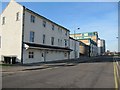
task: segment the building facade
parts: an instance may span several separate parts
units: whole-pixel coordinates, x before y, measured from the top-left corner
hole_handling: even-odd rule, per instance
[[[80,50],[83,50],[84,48],[84,53],[81,51],[81,54],[88,56],[97,56],[98,54],[97,42],[98,40],[98,33],[96,32],[88,32],[84,33],[78,33],[74,35],[75,34],[70,34],[71,37],[75,38],[75,39],[80,41],[86,45],[81,44],[80,47],[81,49]],[[87,54],[86,55],[86,53],[87,53]]]
[[[98,39],[98,32],[87,32],[83,33],[77,33],[74,35],[75,34],[70,34],[70,36],[78,40],[79,39],[86,39],[90,38],[92,40],[97,43]]]
[[[105,46],[105,40],[101,39],[98,39],[98,55],[103,55],[105,52],[106,51]]]
[[[97,56],[98,54],[97,45],[93,40],[89,39],[79,39],[81,42],[87,45],[86,50],[87,48],[87,54],[88,52],[87,56],[91,57],[92,56]]]
[[[71,53],[72,49],[70,49],[70,44],[69,35],[70,31],[62,26],[57,24],[54,22],[38,14],[27,8],[26,7],[19,4],[13,0],[10,1],[12,2],[10,2],[2,13],[1,16],[1,24],[2,30],[0,30],[1,35],[0,36],[1,45],[0,50],[0,60],[5,62],[6,63],[12,63],[19,62],[24,64],[25,63],[31,63],[44,62],[58,60],[69,59],[70,57],[70,51]]]
[[[72,51],[70,53],[70,59],[79,58],[80,54],[80,47],[79,49],[80,42],[79,41],[74,39],[70,37],[70,49],[72,49]]]
[[[90,46],[89,46],[84,43],[80,41],[80,47],[79,45],[80,49],[80,56],[89,56],[89,54]]]

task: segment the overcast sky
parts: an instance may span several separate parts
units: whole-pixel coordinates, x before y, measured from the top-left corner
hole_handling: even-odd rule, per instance
[[[110,50],[111,51],[118,51],[118,41],[116,37],[118,36],[118,5],[117,1],[119,0],[113,0],[116,1],[117,2],[114,2],[111,0],[107,0],[107,2],[20,2],[21,4],[34,11],[59,24],[67,28],[68,28],[72,34],[75,29],[77,33],[88,32],[97,31],[101,39],[105,39],[106,43],[106,48]],[[7,4],[8,3],[2,3],[2,9],[4,9]],[[80,29],[81,30],[77,30],[78,26]],[[92,0],[95,1],[97,0]],[[16,0],[18,1],[20,0]],[[91,0],[87,0],[89,1]],[[113,2],[109,2],[111,1]]]

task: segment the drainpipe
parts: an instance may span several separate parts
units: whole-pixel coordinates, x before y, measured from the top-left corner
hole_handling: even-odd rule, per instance
[[[24,26],[25,22],[24,24],[25,20],[25,7],[23,5],[23,12],[22,25],[22,45],[21,49],[22,47],[21,54],[21,62],[23,65],[23,56],[24,44]]]

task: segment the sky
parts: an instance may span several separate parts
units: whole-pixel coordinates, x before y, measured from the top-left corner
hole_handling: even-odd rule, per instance
[[[91,2],[88,0],[89,2],[86,1],[86,2],[18,2],[21,4],[25,6],[31,10],[32,10],[37,13],[59,24],[68,29],[69,29],[71,34],[75,32],[74,31],[75,29],[76,33],[79,33],[90,32],[97,31],[99,35],[99,38],[104,39],[106,42],[106,50],[114,51],[118,51],[118,39],[115,37],[118,37],[118,4],[117,0],[114,2],[111,0],[110,1],[108,0],[105,2],[99,2],[101,0],[95,1],[96,0],[92,0],[96,2]],[[2,10],[5,8],[8,2],[2,2]],[[77,28],[80,28],[78,31]]]

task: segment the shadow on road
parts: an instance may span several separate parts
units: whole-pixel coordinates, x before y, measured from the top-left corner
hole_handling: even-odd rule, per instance
[[[45,65],[42,67],[34,68],[24,69],[24,71],[27,70],[35,70],[44,69],[56,67],[67,67],[76,66],[77,64],[84,63],[104,63],[109,62],[107,63],[112,62],[113,62],[117,60],[118,61],[120,61],[120,58],[117,58],[109,56],[105,57],[107,56],[102,56],[98,57],[85,57],[87,58],[83,57],[85,58],[81,58],[74,60],[76,59],[68,60],[55,61],[43,63],[32,64],[30,65],[30,64],[25,66],[30,66],[33,65],[31,66],[35,65],[33,66],[38,66]]]
[[[57,67],[72,67],[77,65],[81,63],[104,63],[108,62],[109,64],[109,62],[120,61],[120,57],[118,58],[119,57],[105,56],[101,56],[97,57],[81,57],[77,59],[65,60],[54,61],[48,62],[39,63],[33,64],[26,64],[22,65],[24,64],[21,65],[17,64],[19,65],[15,65],[11,66],[11,70],[14,68],[16,68],[16,71],[18,68],[18,72],[19,71],[34,70],[45,69]],[[8,69],[7,71],[9,71]]]

